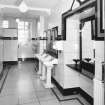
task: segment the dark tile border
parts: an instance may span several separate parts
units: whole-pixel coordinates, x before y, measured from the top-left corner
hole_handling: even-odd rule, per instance
[[[0,88],[0,93],[1,93],[3,88],[8,75],[9,71],[10,68],[8,66],[8,70],[6,74],[1,87]],[[3,68],[3,73],[5,69],[6,68]],[[2,75],[2,77],[3,77],[3,76]]]
[[[51,89],[54,94],[58,100],[58,101],[62,102],[64,101],[77,100],[81,105],[85,105],[79,100],[81,99],[75,98],[65,99],[61,100],[54,90],[52,89],[54,88]]]
[[[35,37],[37,38],[32,38],[32,40],[47,40],[47,37]]]
[[[32,61],[37,60],[37,59],[33,57],[34,58],[18,58],[18,61]]]
[[[4,61],[3,64],[4,69],[7,65],[14,65],[18,64],[18,61]]]
[[[52,81],[56,86],[63,96],[74,95],[79,94],[88,102],[92,105],[93,105],[93,98],[89,95],[83,90],[79,87],[72,88],[64,89],[60,86],[58,82],[52,77]],[[81,103],[82,103],[82,102],[81,101]]]
[[[79,87],[71,88],[67,89],[63,89],[56,80],[52,77],[52,81],[57,87],[63,96],[64,96],[72,95],[79,94]]]
[[[2,68],[2,72],[0,74],[0,81],[2,79],[4,70]]]
[[[5,40],[18,40],[18,37],[1,37],[0,35],[0,39]]]
[[[93,105],[93,98],[84,91],[83,89],[79,88],[79,92],[81,96],[83,96],[86,100],[87,101],[92,105]]]

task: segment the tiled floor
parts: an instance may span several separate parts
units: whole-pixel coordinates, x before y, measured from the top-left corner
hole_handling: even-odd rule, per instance
[[[50,89],[45,89],[40,80],[38,75],[36,73],[34,69],[34,64],[29,62],[23,62],[19,63],[16,67],[16,65],[11,67],[8,74],[7,78],[2,91],[0,95],[0,105],[82,105],[76,100],[72,100],[63,102],[59,102],[56,97]]]

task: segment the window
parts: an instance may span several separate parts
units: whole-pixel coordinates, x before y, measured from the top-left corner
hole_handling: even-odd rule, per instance
[[[8,28],[9,27],[9,23],[8,20],[4,20],[2,24],[3,29],[4,28]]]
[[[20,44],[23,44],[27,43],[28,39],[30,39],[31,38],[30,33],[30,22],[23,21],[19,21],[21,22],[18,22],[18,39]]]

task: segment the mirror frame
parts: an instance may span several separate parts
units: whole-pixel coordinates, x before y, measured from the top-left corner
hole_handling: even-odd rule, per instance
[[[76,0],[81,4],[79,5],[83,5],[85,3],[89,1],[89,0],[80,1],[82,0]]]
[[[105,34],[105,29],[103,29],[103,27],[105,28],[105,26],[103,26],[103,17],[105,17],[104,13],[103,13],[103,5],[102,4],[104,0],[96,0],[96,20],[95,20],[95,26],[96,26],[96,38],[95,38],[96,40],[100,40],[101,41],[101,40],[103,41],[105,36],[104,33]],[[105,22],[104,25],[105,25]],[[105,8],[105,7],[104,7]],[[103,16],[104,15],[104,16]],[[104,20],[105,21],[105,20]]]
[[[62,36],[63,40],[66,40],[66,20],[67,18],[72,16],[72,15],[80,13],[89,8],[95,7],[96,3],[96,0],[89,0],[89,1],[85,3],[79,7],[71,11],[72,10],[69,10],[66,12],[62,14]]]
[[[54,32],[54,37],[53,35],[54,40],[56,40],[58,36],[58,26],[52,28],[52,32]]]

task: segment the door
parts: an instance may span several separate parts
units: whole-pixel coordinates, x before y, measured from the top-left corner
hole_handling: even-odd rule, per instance
[[[32,26],[31,22],[23,21],[19,21],[18,24],[18,58],[32,58],[33,56],[32,45],[32,41],[31,38],[32,40],[31,35],[32,37],[31,33],[32,31],[31,24]]]

